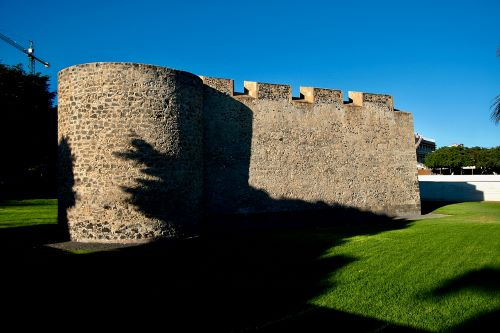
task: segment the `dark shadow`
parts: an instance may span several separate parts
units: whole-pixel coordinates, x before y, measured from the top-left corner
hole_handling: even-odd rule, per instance
[[[66,240],[70,240],[68,225],[68,219],[67,214],[69,209],[75,205],[76,198],[76,194],[73,188],[75,183],[73,169],[75,157],[73,156],[70,145],[66,137],[62,137],[58,145],[58,224],[63,236]]]
[[[421,201],[421,214],[423,215],[431,213],[440,208],[448,205],[456,203],[460,203],[460,202],[440,201]]]
[[[470,289],[479,292],[496,293],[500,293],[500,269],[492,268],[484,268],[475,271],[471,271],[463,275],[446,282],[440,287],[432,292],[434,296],[444,296],[448,294],[457,292],[464,289]]]
[[[427,295],[423,296],[433,298],[438,297],[442,297],[465,290],[470,290],[477,293],[486,293],[500,297],[500,269],[496,268],[487,267],[477,270],[468,272],[451,280],[445,282],[438,288],[432,291]],[[497,332],[500,322],[500,308],[495,311],[481,314],[453,328],[452,331],[461,332]]]
[[[131,195],[130,202],[141,209],[146,216],[151,217],[159,216],[162,220],[168,211],[175,212],[175,205],[170,202],[176,196],[170,189],[169,183],[175,182],[175,179],[168,179],[162,174],[166,169],[175,168],[171,159],[163,156],[158,152],[148,143],[141,139],[131,138],[131,144],[133,148],[129,151],[120,153],[115,153],[116,156],[126,159],[132,160],[144,166],[142,173],[146,175],[156,177],[161,174],[160,180],[140,179],[135,179],[138,184],[137,188],[123,187],[123,190]]]
[[[248,204],[251,189],[248,185],[248,176],[249,172],[252,134],[252,113],[250,109],[237,100],[215,89],[205,86],[203,99],[204,103],[203,114],[203,136],[204,188],[203,199],[205,212],[209,214],[216,212],[233,212],[243,211]]]
[[[364,223],[316,211],[300,215],[276,214],[236,217],[218,228],[205,230],[199,238],[164,241],[138,246],[81,255],[73,255],[42,246],[31,249],[32,244],[18,245],[15,240],[18,236],[0,231],[0,240],[12,239],[11,248],[4,247],[2,253],[5,274],[0,279],[1,286],[12,293],[3,293],[3,301],[13,310],[29,305],[37,310],[30,314],[30,319],[40,327],[62,329],[67,326],[57,318],[79,323],[79,327],[89,329],[98,323],[101,328],[124,328],[188,332],[199,331],[234,332],[257,331],[273,332],[296,331],[318,332],[335,330],[355,332],[388,331],[413,331],[409,328],[389,324],[382,321],[311,305],[307,301],[335,285],[325,279],[335,271],[357,260],[355,257],[343,256],[321,257],[327,249],[342,244],[348,237],[407,227],[407,223],[381,217],[375,222],[370,214],[364,216]],[[30,232],[36,237],[41,229],[33,228]],[[83,248],[93,249],[92,243]]]
[[[41,225],[35,225],[23,227],[4,228],[0,229],[0,251],[4,252],[3,256],[11,254],[15,256],[17,251],[21,251],[25,254],[33,251],[37,251],[46,244],[61,242],[66,240],[58,225],[43,224]]]
[[[0,118],[0,149],[2,156],[0,166],[0,199],[12,199],[55,198],[57,185],[56,176],[57,144],[57,110],[53,105],[56,93],[49,91],[49,77],[37,74],[33,75],[28,74],[19,67],[0,64]]]
[[[443,179],[439,181],[427,181],[420,179],[419,184],[421,199],[423,201],[448,202],[450,203],[478,201],[484,201],[484,195],[483,191],[478,190],[475,185],[470,184],[464,181],[446,181],[446,176],[443,176]]]
[[[258,329],[259,332],[387,332],[425,332],[425,331],[405,326],[388,323],[375,319],[333,310],[322,308],[312,308],[305,309],[301,312],[290,318],[283,318],[274,322],[271,322]]]
[[[183,235],[190,235],[194,233],[192,223],[193,219],[190,213],[191,207],[188,205],[194,201],[187,200],[187,195],[180,195],[178,185],[181,182],[185,181],[181,173],[171,172],[181,168],[179,161],[160,153],[149,143],[132,135],[131,140],[132,149],[125,152],[116,152],[115,155],[121,158],[134,161],[142,166],[142,173],[148,176],[152,176],[155,180],[141,178],[136,180],[137,185],[134,187],[123,187],[124,191],[130,194],[129,202],[140,210],[145,216],[163,221],[165,231],[169,233],[168,229],[175,228]]]
[[[497,332],[500,325],[500,308],[498,310],[491,312],[484,313],[454,328],[452,331],[457,332],[488,332],[494,333],[492,332]]]
[[[22,257],[35,255],[37,253],[45,253],[46,244],[56,243],[70,240],[69,238],[67,210],[75,205],[76,194],[73,188],[75,183],[73,171],[74,157],[72,154],[67,138],[63,137],[60,141],[58,147],[58,191],[57,224],[42,224],[20,227],[0,228],[0,250],[4,259],[11,259],[16,260],[18,255]],[[32,202],[26,202],[20,201],[14,202],[10,201],[0,201],[0,205],[17,206],[31,206],[40,204]]]

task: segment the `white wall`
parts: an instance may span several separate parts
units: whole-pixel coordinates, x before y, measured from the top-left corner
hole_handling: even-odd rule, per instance
[[[421,201],[500,201],[500,175],[427,175],[418,176],[420,189]]]

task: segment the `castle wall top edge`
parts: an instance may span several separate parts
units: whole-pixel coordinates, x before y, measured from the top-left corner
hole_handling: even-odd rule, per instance
[[[298,101],[309,103],[347,103],[343,101],[343,94],[341,90],[336,89],[313,87],[300,87],[300,99],[292,98],[292,89],[291,85],[253,81],[244,81],[245,92],[242,94],[250,97],[260,99]],[[192,73],[163,66],[131,62],[89,62],[91,63],[78,64],[67,67],[58,72],[58,77],[72,71],[92,67],[97,68],[101,66],[114,67],[133,67],[169,72],[176,74],[191,76],[203,81],[205,85],[230,96],[242,95],[234,92],[234,80],[225,78],[221,78],[196,75]],[[385,94],[378,94],[363,92],[348,91],[349,103],[353,106],[363,106],[366,102],[385,105],[394,111],[393,96]]]
[[[292,98],[292,89],[291,85],[251,81],[244,81],[244,94],[234,92],[234,80],[225,78],[220,78],[204,76],[200,76],[206,86],[219,91],[227,95],[241,97],[241,95],[258,99],[285,100],[297,102],[314,103],[344,103],[343,98],[343,91],[336,89],[300,86],[300,98]],[[349,91],[348,94],[350,101],[346,104],[351,104],[354,106],[363,106],[367,102],[385,105],[394,110],[392,95],[362,92],[355,92]]]
[[[90,67],[96,68],[101,66],[112,67],[125,67],[123,66],[134,68],[134,67],[155,70],[160,70],[173,73],[171,74],[177,74],[186,75],[199,78],[198,76],[186,71],[184,71],[168,67],[149,64],[140,63],[132,62],[90,62],[88,63],[78,64],[67,67],[63,69],[58,72],[58,77],[66,73],[66,72],[70,72],[75,70],[84,69]]]

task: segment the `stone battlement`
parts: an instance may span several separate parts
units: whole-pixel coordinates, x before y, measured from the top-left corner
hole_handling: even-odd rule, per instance
[[[244,90],[243,94],[234,91],[234,80],[230,79],[200,76],[204,84],[229,96],[247,96],[258,99],[284,101],[299,103],[322,104],[348,104],[352,103],[355,106],[363,107],[364,106],[369,107],[375,104],[387,106],[389,109],[394,110],[393,99],[390,95],[366,93],[364,92],[355,92],[349,91],[348,94],[350,100],[346,103],[343,99],[343,95],[341,90],[310,87],[300,87],[300,97],[296,98],[292,97],[292,89],[291,85],[258,82],[250,81],[244,81]]]
[[[411,113],[395,112],[392,96],[359,92],[348,92],[349,101],[344,101],[342,91],[312,87],[300,87],[300,97],[292,97],[291,85],[244,81],[244,93],[235,93],[233,80],[201,76],[164,67],[131,63],[90,63],[67,68],[59,72],[58,134],[59,138],[59,219],[68,226],[72,240],[87,242],[141,242],[196,233],[200,222],[207,216],[222,214],[239,214],[323,209],[339,207],[392,215],[420,213],[420,201],[415,162],[413,119]]]

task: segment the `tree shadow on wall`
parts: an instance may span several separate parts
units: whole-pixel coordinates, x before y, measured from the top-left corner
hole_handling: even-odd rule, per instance
[[[201,214],[190,212],[193,201],[188,199],[194,194],[189,193],[182,195],[190,188],[186,185],[184,190],[182,184],[187,182],[182,172],[178,172],[183,168],[179,161],[156,150],[152,145],[132,134],[130,143],[132,148],[125,152],[115,152],[114,155],[125,160],[130,160],[143,167],[141,168],[142,177],[135,179],[137,185],[134,187],[122,187],[123,191],[129,194],[129,203],[133,205],[147,217],[155,219],[163,222],[165,231],[167,233],[171,230],[177,230],[181,237],[193,235],[195,226],[194,220]]]
[[[140,170],[145,175],[151,177],[147,179],[135,179],[138,184],[135,188],[127,187],[123,187],[123,190],[131,195],[131,203],[140,208],[147,217],[156,217],[165,218],[168,210],[175,212],[175,206],[168,199],[174,197],[175,193],[170,190],[169,183],[176,181],[171,179],[167,180],[164,176],[159,177],[165,169],[175,168],[170,159],[154,149],[152,145],[141,139],[133,138],[131,140],[132,149],[126,152],[116,153],[114,155],[125,159],[132,160],[141,165],[146,166]]]
[[[75,158],[73,154],[67,137],[62,137],[58,145],[58,173],[57,177],[58,185],[58,225],[65,239],[69,239],[68,217],[67,215],[70,208],[74,207],[76,200],[76,193],[74,189],[75,182],[73,169],[74,167]]]

